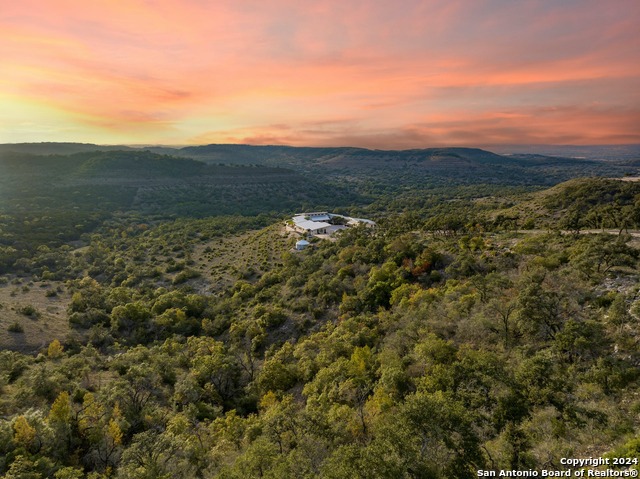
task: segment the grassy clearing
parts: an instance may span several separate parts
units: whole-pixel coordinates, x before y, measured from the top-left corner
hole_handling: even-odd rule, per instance
[[[11,278],[7,283],[0,284],[0,350],[5,349],[19,351],[25,353],[34,353],[45,347],[54,339],[64,340],[70,331],[67,315],[67,308],[70,298],[62,283],[53,281],[39,282],[31,282],[26,279]]]
[[[282,225],[276,224],[263,229],[216,239],[195,246],[192,256],[195,263],[194,267],[211,285],[211,292],[220,292],[230,287],[238,280],[254,281],[258,279],[275,264],[282,263],[282,254],[291,249],[295,241],[284,229]]]

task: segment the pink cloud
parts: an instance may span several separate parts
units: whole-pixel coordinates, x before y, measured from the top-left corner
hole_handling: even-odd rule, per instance
[[[104,137],[115,131],[120,139],[130,131],[132,143],[140,130],[163,141],[168,130],[186,141],[201,141],[211,137],[256,142],[358,142],[363,145],[388,141],[407,146],[421,141],[442,142],[474,139],[481,130],[497,142],[548,141],[558,136],[558,127],[576,141],[632,139],[636,115],[640,85],[640,36],[637,32],[640,4],[635,0],[618,0],[615,8],[604,8],[600,1],[485,2],[409,0],[400,6],[389,2],[319,0],[310,4],[283,0],[268,2],[220,2],[164,0],[148,1],[25,0],[6,4],[0,14],[2,68],[0,93],[70,113],[86,130],[99,129]],[[309,131],[309,122],[331,124],[335,118],[349,119],[339,124]],[[562,121],[540,111],[553,107],[563,110]],[[528,134],[523,119],[535,118]],[[286,132],[265,125],[287,125]],[[419,126],[425,122],[441,121],[439,125]],[[586,107],[596,102],[598,113]],[[465,126],[452,124],[458,118]]]

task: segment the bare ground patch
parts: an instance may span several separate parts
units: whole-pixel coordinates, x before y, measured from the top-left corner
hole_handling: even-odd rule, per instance
[[[44,281],[32,282],[27,279],[21,279],[11,278],[8,284],[0,284],[0,350],[5,349],[19,351],[25,353],[34,353],[45,347],[54,339],[64,340],[71,330],[68,323],[67,308],[71,297],[62,283],[53,281]]]

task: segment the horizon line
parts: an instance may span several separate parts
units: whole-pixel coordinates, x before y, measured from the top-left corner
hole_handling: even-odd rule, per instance
[[[564,148],[571,147],[575,148],[584,147],[640,147],[640,143],[607,143],[571,144],[549,143],[505,143],[483,144],[474,146],[449,144],[441,145],[427,146],[412,148],[373,148],[351,145],[336,145],[330,146],[324,145],[320,146],[316,145],[296,145],[277,143],[266,143],[262,144],[250,143],[204,143],[182,144],[144,143],[140,144],[136,143],[98,143],[79,141],[33,141],[29,142],[14,142],[0,143],[0,146],[35,145],[51,144],[54,145],[91,145],[103,147],[116,147],[121,146],[131,148],[151,148],[156,147],[178,149],[191,147],[214,146],[234,146],[267,147],[306,148],[316,148],[320,149],[339,148],[353,148],[374,151],[406,151],[439,148],[461,148],[476,149],[514,147],[560,147]]]

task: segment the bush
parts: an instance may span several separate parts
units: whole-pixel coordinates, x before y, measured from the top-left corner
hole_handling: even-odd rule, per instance
[[[40,314],[37,310],[33,305],[23,305],[25,306],[21,306],[18,310],[19,313],[29,317],[36,318],[40,316]]]
[[[8,326],[8,331],[14,333],[22,333],[24,332],[24,328],[17,322],[15,322]]]
[[[202,275],[198,272],[190,269],[186,269],[177,274],[172,281],[172,284],[175,285],[182,284],[190,279],[199,277]]]
[[[101,310],[93,308],[91,308],[86,311],[81,313],[77,312],[72,313],[69,317],[69,322],[72,327],[87,329],[95,325],[100,325],[107,326],[110,322],[110,318],[108,314]]]

